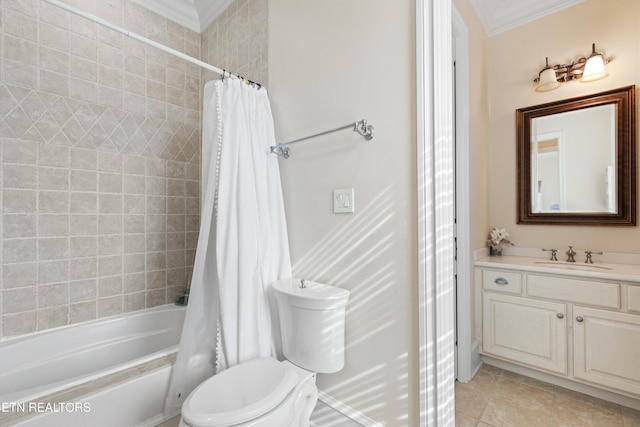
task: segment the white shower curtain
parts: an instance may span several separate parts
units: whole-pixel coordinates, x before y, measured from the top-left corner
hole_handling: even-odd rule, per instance
[[[188,306],[178,354],[165,404],[165,415],[176,413],[189,393],[200,383],[215,373],[237,364],[257,357],[280,356],[279,329],[275,304],[270,285],[278,279],[292,277],[283,201],[277,156],[270,154],[269,147],[275,144],[273,121],[266,89],[258,89],[235,78],[206,83],[203,98],[201,223]]]

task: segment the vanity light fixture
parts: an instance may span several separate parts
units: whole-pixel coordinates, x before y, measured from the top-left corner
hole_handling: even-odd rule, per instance
[[[588,58],[582,57],[569,64],[559,64],[551,66],[547,57],[546,60],[546,65],[539,73],[538,77],[533,81],[537,84],[535,91],[540,92],[544,92],[553,90],[559,87],[561,83],[567,82],[573,80],[578,80],[582,82],[590,82],[602,79],[608,76],[605,69],[605,64],[609,63],[612,59],[605,59],[602,53],[596,52],[595,47],[595,42],[592,45],[592,53]]]
[[[605,61],[603,54],[596,52],[595,47],[595,42],[592,45],[592,52],[587,61],[584,68],[584,72],[579,82],[591,82],[606,78],[608,74],[605,69],[605,63],[608,63],[610,61]]]

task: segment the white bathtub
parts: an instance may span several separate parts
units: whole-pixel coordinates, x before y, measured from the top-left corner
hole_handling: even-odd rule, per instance
[[[155,391],[164,383],[164,393],[171,369],[167,362],[177,350],[186,308],[173,305],[165,305],[157,307],[35,333],[0,341],[0,424],[5,426],[7,422],[22,424],[25,420],[19,413],[25,411],[20,402],[71,402],[84,402],[83,394],[92,394],[103,396],[102,406],[107,405],[103,395],[110,389],[118,389],[116,396],[126,396],[132,393],[126,389],[128,382],[133,387],[141,387],[140,383],[144,378],[151,380]],[[95,408],[89,404],[82,407],[60,407],[61,411],[57,412],[38,407],[32,413],[24,425],[40,425],[35,422],[43,416],[58,417],[52,425],[52,419],[42,425],[56,426],[64,414],[80,417],[82,425],[96,425],[87,418],[92,412],[95,416],[100,409],[107,409],[113,412],[115,408]]]

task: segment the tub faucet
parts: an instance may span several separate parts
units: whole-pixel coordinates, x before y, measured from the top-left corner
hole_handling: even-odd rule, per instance
[[[576,252],[574,251],[572,246],[569,246],[569,250],[567,251],[566,252],[567,257],[568,255],[567,262],[576,262],[574,258],[574,257],[576,254]]]
[[[175,305],[181,306],[185,306],[188,304],[189,294],[189,290],[188,288],[180,295],[179,295],[175,301]]]

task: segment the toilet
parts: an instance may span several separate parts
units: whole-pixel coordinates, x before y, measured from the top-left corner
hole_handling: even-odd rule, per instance
[[[180,427],[307,427],[317,400],[316,373],[335,373],[344,367],[344,339],[345,309],[349,296],[349,291],[329,285],[296,279],[286,279],[275,282],[272,287],[276,297],[281,333],[284,361],[269,357],[254,359],[232,367],[204,381],[190,394],[182,405]]]

